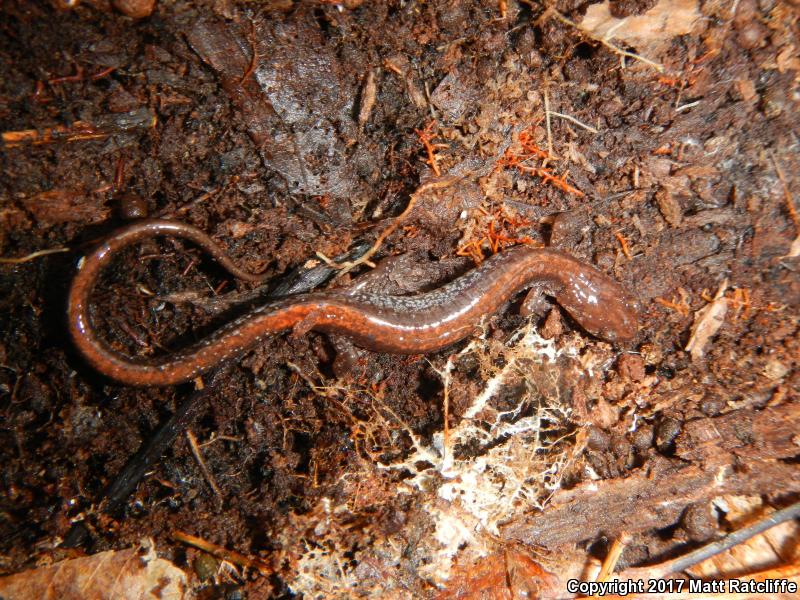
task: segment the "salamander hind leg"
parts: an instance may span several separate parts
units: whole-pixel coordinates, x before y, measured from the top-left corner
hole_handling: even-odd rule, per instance
[[[292,326],[290,336],[296,339],[302,337],[321,323],[323,314],[321,310],[313,310]]]
[[[551,287],[542,283],[535,283],[528,291],[520,306],[519,314],[524,317],[528,317],[534,315],[543,315],[552,304],[544,296],[553,295]]]
[[[358,361],[363,352],[356,348],[352,341],[348,337],[333,334],[329,334],[328,337],[335,352],[335,357],[332,364],[332,368],[334,373],[337,378],[341,378],[351,373],[355,368]]]

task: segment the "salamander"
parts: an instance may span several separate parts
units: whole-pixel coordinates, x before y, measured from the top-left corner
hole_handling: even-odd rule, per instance
[[[372,351],[403,354],[430,353],[444,348],[470,335],[484,316],[491,314],[522,290],[534,286],[543,286],[586,332],[613,343],[630,341],[637,334],[637,305],[615,281],[595,268],[563,252],[554,249],[517,246],[496,254],[471,271],[437,289],[409,296],[394,296],[364,291],[359,287],[296,294],[269,302],[226,324],[194,346],[147,362],[136,360],[113,349],[98,336],[90,315],[90,296],[101,272],[121,249],[154,236],[172,236],[190,240],[205,250],[234,276],[251,281],[261,281],[264,277],[239,269],[214,240],[196,227],[175,221],[150,219],[134,223],[115,232],[83,259],[73,280],[68,299],[68,323],[74,343],[91,366],[106,376],[126,384],[141,386],[167,386],[187,381],[253,347],[266,337],[289,329],[299,336],[311,330],[347,336],[357,345]]]

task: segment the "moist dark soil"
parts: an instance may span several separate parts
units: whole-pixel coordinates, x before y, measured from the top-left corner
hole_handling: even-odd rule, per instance
[[[693,4],[697,16],[685,31],[650,42],[604,44],[578,27],[590,4],[521,2],[159,2],[151,15],[136,21],[98,1],[65,8],[42,2],[6,1],[0,21],[0,257],[0,288],[0,573],[155,539],[159,554],[185,569],[202,597],[447,597],[441,525],[457,506],[476,533],[447,555],[456,572],[471,561],[467,547],[480,537],[493,548],[545,548],[551,562],[567,549],[603,558],[608,542],[624,532],[633,537],[621,566],[659,561],[713,538],[727,525],[718,497],[744,494],[781,507],[799,496],[800,243],[795,198],[800,195],[798,6],[791,0]],[[166,388],[125,387],[95,371],[75,350],[66,330],[66,297],[80,258],[117,228],[144,216],[174,219],[197,226],[219,242],[241,267],[269,276],[265,287],[237,281],[188,243],[158,237],[124,251],[102,277],[92,297],[94,324],[111,347],[143,361],[189,346],[293,277],[307,290],[373,277],[372,288],[399,295],[435,288],[511,244],[549,245],[573,254],[619,281],[639,302],[640,331],[633,343],[613,345],[591,337],[544,295],[530,320],[559,356],[546,368],[536,359],[488,401],[500,423],[530,417],[543,405],[560,407],[535,460],[561,464],[557,482],[530,473],[529,489],[490,524],[460,500],[440,493],[448,479],[438,465],[418,460],[420,447],[435,448],[442,431],[473,419],[491,435],[487,413],[466,415],[490,378],[514,360],[505,353],[527,321],[518,314],[518,298],[487,319],[474,337],[433,355],[399,356],[362,351],[319,333],[277,335],[200,381]],[[177,540],[184,532],[261,562],[208,573],[206,554]],[[473,437],[452,449],[457,466],[493,459],[499,446],[534,442],[504,434],[489,441]],[[389,259],[392,268],[336,270],[319,257],[357,256],[375,245],[369,264]],[[657,3],[635,0],[611,4],[614,17],[643,15]],[[721,324],[702,319],[715,299],[725,309]]]

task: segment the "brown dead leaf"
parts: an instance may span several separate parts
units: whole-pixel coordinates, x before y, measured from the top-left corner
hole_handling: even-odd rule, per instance
[[[437,596],[437,600],[510,600],[516,598],[555,598],[563,596],[564,587],[555,576],[545,570],[535,561],[526,554],[513,550],[496,553],[483,559],[478,564],[461,565],[446,589]]]
[[[90,556],[58,562],[52,565],[0,578],[0,596],[5,600],[51,599],[66,600],[180,600],[188,597],[186,574],[166,560],[157,557],[153,541],[145,538],[139,547],[118,551],[109,551]]]
[[[607,40],[615,39],[623,41],[636,48],[638,52],[655,53],[674,37],[690,33],[695,23],[701,17],[697,0],[661,0],[654,6],[643,14],[620,19],[612,16],[610,8],[610,1],[607,0],[601,4],[590,5],[579,27],[591,35]]]

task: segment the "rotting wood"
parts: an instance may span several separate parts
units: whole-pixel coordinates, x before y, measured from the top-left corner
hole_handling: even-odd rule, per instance
[[[753,414],[752,435],[743,439],[739,436],[729,452],[717,442],[696,446],[692,457],[695,463],[687,467],[685,462],[661,457],[651,460],[649,469],[637,471],[628,477],[601,481],[589,481],[569,490],[562,490],[554,495],[547,511],[506,525],[502,529],[504,535],[524,542],[553,547],[590,540],[602,535],[617,536],[624,532],[631,534],[674,524],[688,504],[709,500],[724,494],[760,494],[766,489],[778,495],[800,491],[800,472],[795,465],[772,459],[760,459],[759,456],[786,458],[797,453],[787,435],[800,429],[800,414],[794,404],[770,408]],[[678,439],[678,452],[686,452],[685,445],[692,443],[688,437],[702,430],[707,432],[709,424],[718,422],[722,432],[742,422],[744,415],[731,413],[715,419],[704,419],[697,425],[688,424],[688,433]]]

